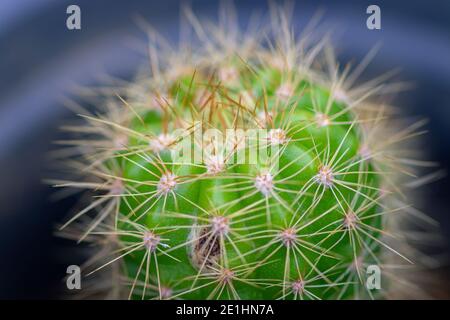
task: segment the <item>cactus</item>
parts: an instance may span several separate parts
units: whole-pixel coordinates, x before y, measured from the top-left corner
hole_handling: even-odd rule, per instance
[[[95,92],[107,92],[95,102],[98,107],[95,113],[77,107],[85,124],[65,127],[81,136],[67,142],[70,161],[64,160],[76,177],[58,182],[58,186],[88,190],[92,200],[61,227],[62,233],[83,242],[93,242],[100,248],[85,265],[92,292],[107,288],[108,297],[142,299],[343,299],[388,297],[397,275],[383,278],[383,289],[371,291],[366,287],[366,268],[374,264],[382,269],[393,261],[400,266],[410,266],[412,257],[397,222],[398,214],[409,214],[403,201],[402,176],[423,162],[409,159],[409,152],[397,148],[415,136],[421,122],[401,128],[392,108],[382,103],[381,95],[396,86],[384,84],[384,76],[364,84],[356,80],[366,60],[352,74],[347,67],[342,73],[326,36],[313,44],[307,36],[294,37],[289,28],[289,21],[280,9],[274,9],[271,43],[265,43],[258,33],[243,34],[237,29],[235,20],[224,26],[205,28],[189,10],[187,15],[201,41],[190,55],[183,45],[179,51],[166,49],[151,30],[149,49],[152,73],[142,72],[130,83]]]

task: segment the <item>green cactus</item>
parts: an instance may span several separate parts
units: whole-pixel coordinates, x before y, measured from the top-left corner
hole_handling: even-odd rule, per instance
[[[372,264],[382,267],[389,255],[399,257],[402,265],[412,262],[389,240],[395,212],[404,212],[403,202],[391,200],[403,192],[399,187],[400,173],[410,170],[405,161],[398,161],[396,144],[414,135],[417,125],[401,129],[392,126],[392,109],[373,100],[384,85],[377,80],[354,87],[355,80],[346,68],[342,75],[325,40],[309,47],[304,40],[291,37],[285,16],[279,13],[273,18],[283,26],[275,30],[273,46],[267,46],[255,35],[243,36],[236,32],[195,30],[209,39],[188,59],[180,52],[169,54],[152,41],[150,45],[152,74],[143,74],[124,87],[114,89],[100,100],[100,111],[94,114],[83,111],[84,125],[67,127],[85,136],[69,142],[75,152],[69,163],[86,177],[57,183],[58,185],[92,190],[94,194],[93,200],[63,225],[62,229],[76,231],[78,240],[95,242],[103,248],[86,267],[89,278],[118,264],[109,280],[109,293],[117,291],[117,297],[137,299],[342,299],[385,297],[391,281],[383,282],[383,290],[369,290],[366,286],[366,267]],[[189,17],[197,29],[202,25],[189,13]],[[395,229],[395,235],[401,235],[401,230]]]

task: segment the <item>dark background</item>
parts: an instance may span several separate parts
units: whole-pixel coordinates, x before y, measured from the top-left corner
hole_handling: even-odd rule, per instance
[[[132,18],[138,13],[175,44],[179,30],[179,1],[169,0],[159,1],[102,1],[0,0],[0,298],[56,298],[63,286],[62,279],[70,256],[70,264],[79,263],[82,259],[61,244],[53,235],[53,226],[67,211],[73,203],[74,198],[55,203],[48,200],[53,190],[41,182],[49,172],[46,155],[59,135],[58,126],[72,116],[61,104],[61,97],[68,94],[74,84],[98,84],[98,75],[106,73],[126,77],[132,75],[136,67],[144,62],[145,58],[131,47],[130,37],[145,38]],[[359,60],[377,43],[381,42],[382,47],[367,71],[366,77],[374,76],[397,67],[401,67],[401,79],[412,81],[415,85],[413,89],[398,96],[398,104],[403,106],[405,114],[426,117],[430,120],[423,147],[429,159],[439,161],[443,169],[449,168],[450,152],[450,1],[442,0],[418,1],[341,1],[297,1],[294,8],[294,22],[297,29],[306,24],[319,8],[324,10],[322,27],[334,29],[334,41],[342,61]],[[422,188],[424,197],[419,207],[439,221],[445,239],[443,251],[447,251],[450,235],[450,187],[448,177]],[[218,11],[218,1],[206,0],[192,0],[191,5],[198,16],[215,19]],[[255,9],[264,12],[268,8],[265,1],[235,1],[240,20],[245,21]],[[66,28],[66,7],[75,3],[81,7],[82,30],[70,31]],[[382,29],[371,31],[366,28],[366,7],[375,3],[381,7]],[[436,271],[444,275],[440,297],[449,297],[448,268],[444,266]]]

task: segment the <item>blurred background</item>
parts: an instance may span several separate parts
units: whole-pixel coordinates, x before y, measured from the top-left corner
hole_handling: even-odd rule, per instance
[[[58,127],[74,115],[61,105],[61,98],[69,94],[75,84],[89,85],[99,83],[99,74],[109,74],[128,79],[146,59],[132,47],[130,38],[146,40],[134,19],[138,13],[174,44],[177,40],[180,28],[180,1],[172,0],[157,1],[49,0],[0,0],[0,299],[29,298],[58,298],[64,285],[62,280],[68,264],[82,263],[83,257],[73,253],[53,235],[54,224],[62,219],[76,199],[53,202],[48,199],[54,190],[42,183],[49,173],[47,154],[60,134]],[[449,169],[450,159],[450,1],[444,0],[418,1],[313,0],[295,2],[293,17],[295,29],[305,25],[318,10],[323,10],[322,28],[332,28],[339,58],[344,62],[361,60],[375,44],[381,43],[381,48],[364,76],[368,78],[399,67],[401,79],[413,82],[414,88],[396,97],[396,103],[402,106],[405,114],[430,119],[427,128],[429,132],[424,138],[423,151],[431,159],[439,162],[444,170]],[[422,188],[423,201],[418,206],[439,222],[444,239],[438,254],[444,256],[448,251],[450,235],[450,179],[446,177]],[[243,26],[253,11],[267,12],[267,2],[258,0],[241,0],[234,3]],[[191,0],[190,4],[196,14],[214,20],[217,16],[219,2],[214,0]],[[442,266],[433,271],[438,277],[440,285],[434,295],[439,298],[449,298],[449,275],[448,260],[443,259]],[[81,30],[67,30],[66,25],[66,7],[76,3],[81,9]],[[369,30],[366,26],[366,7],[376,3],[381,9],[381,30]]]

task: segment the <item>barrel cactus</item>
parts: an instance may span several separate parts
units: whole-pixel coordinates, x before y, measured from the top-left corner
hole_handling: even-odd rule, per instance
[[[90,201],[61,225],[60,232],[80,242],[92,243],[98,249],[84,267],[82,287],[87,295],[105,293],[104,297],[139,299],[344,299],[388,297],[399,275],[396,270],[411,266],[414,253],[407,245],[404,229],[397,221],[411,212],[405,202],[404,177],[414,173],[414,167],[425,163],[409,159],[415,152],[407,150],[408,140],[415,136],[421,123],[402,127],[393,108],[384,104],[380,96],[394,87],[384,83],[384,76],[362,84],[357,78],[367,60],[352,71],[339,68],[327,37],[312,42],[309,31],[298,37],[293,34],[285,14],[275,8],[269,37],[262,37],[258,32],[242,33],[232,19],[218,26],[202,24],[189,10],[187,16],[198,36],[194,49],[171,49],[149,29],[149,52],[151,72],[142,71],[130,82],[111,82],[107,88],[93,89],[100,99],[95,99],[95,112],[76,106],[84,123],[65,127],[75,138],[62,142],[70,146],[62,153],[73,176],[55,185],[86,191]],[[367,288],[367,270],[372,264],[381,269],[381,288]]]

